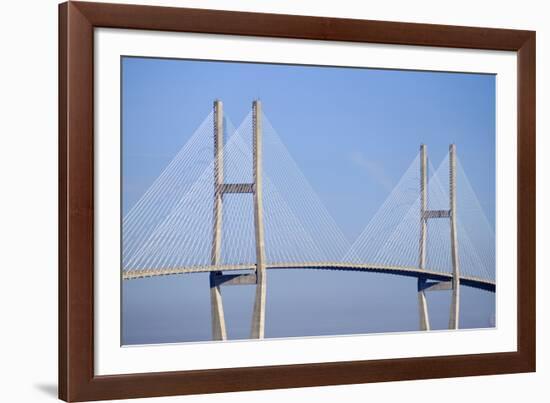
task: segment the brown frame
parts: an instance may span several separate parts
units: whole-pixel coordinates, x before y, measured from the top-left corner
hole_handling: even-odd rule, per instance
[[[77,401],[236,391],[450,377],[525,372],[535,371],[536,354],[535,331],[535,101],[535,32],[529,31],[420,24],[192,9],[78,2],[68,2],[59,5],[59,398],[68,401]],[[94,45],[93,32],[95,27],[102,27],[291,38],[514,51],[518,52],[518,217],[518,314],[518,352],[291,365],[102,376],[94,376],[93,289],[94,265],[94,210],[93,87]]]

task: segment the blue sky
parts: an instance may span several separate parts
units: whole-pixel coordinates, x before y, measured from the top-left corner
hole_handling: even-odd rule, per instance
[[[457,143],[459,157],[490,223],[495,225],[495,76],[487,75],[366,69],[137,58],[123,58],[123,214],[141,196],[211,110],[214,98],[223,100],[226,114],[237,124],[248,114],[253,99],[261,98],[265,112],[302,171],[346,236],[351,240],[358,236],[416,155],[420,144],[427,144],[431,161],[437,166],[447,153],[449,143]],[[267,336],[281,336],[410,330],[417,328],[416,280],[372,274],[292,273],[292,285],[287,273],[274,273],[269,276]],[[123,290],[123,339],[130,343],[197,340],[210,338],[207,276],[172,277],[125,282]],[[227,293],[230,337],[247,337],[252,287],[232,287]],[[461,327],[488,326],[494,311],[494,294],[466,289],[462,305],[472,307],[470,314],[463,308]],[[449,295],[443,292],[430,297],[430,306],[436,327],[444,327],[447,320]],[[385,306],[387,314],[377,318],[373,307],[359,312],[358,306]],[[324,306],[315,302],[323,293],[334,298]],[[356,321],[358,313],[366,317],[364,321]],[[363,212],[360,220],[356,215],[357,210]]]

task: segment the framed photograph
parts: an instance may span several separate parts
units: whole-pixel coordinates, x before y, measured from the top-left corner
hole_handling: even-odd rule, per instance
[[[527,31],[98,3],[68,2],[59,7],[59,397],[67,402],[525,372],[535,371],[535,32]]]

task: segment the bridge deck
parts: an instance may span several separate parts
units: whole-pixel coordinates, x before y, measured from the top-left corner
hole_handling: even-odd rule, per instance
[[[267,269],[308,269],[327,270],[360,271],[391,274],[418,278],[422,277],[428,279],[438,281],[448,281],[452,279],[452,273],[444,273],[432,270],[422,270],[417,267],[396,266],[392,266],[368,264],[361,264],[345,262],[304,262],[300,263],[274,263],[265,265]],[[218,271],[231,271],[254,270],[255,264],[238,264],[236,265],[211,265],[169,268],[131,270],[124,272],[122,276],[124,280],[136,279],[149,277],[180,274],[199,273]],[[470,276],[461,276],[460,281],[462,285],[494,292],[496,288],[496,284],[494,281]]]

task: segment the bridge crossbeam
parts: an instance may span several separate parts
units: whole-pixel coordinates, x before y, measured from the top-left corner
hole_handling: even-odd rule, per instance
[[[250,183],[225,183],[220,185],[220,191],[222,194],[225,193],[244,194],[249,193],[254,193],[254,184]]]
[[[256,273],[242,274],[230,274],[216,273],[214,276],[214,282],[215,286],[224,285],[222,286],[231,285],[253,285],[257,284],[257,278]]]
[[[442,218],[450,218],[451,216],[451,211],[449,210],[428,210],[423,212],[423,219]]]
[[[452,282],[450,281],[425,281],[423,282],[419,282],[418,287],[418,291],[432,291],[451,290],[452,288]]]

